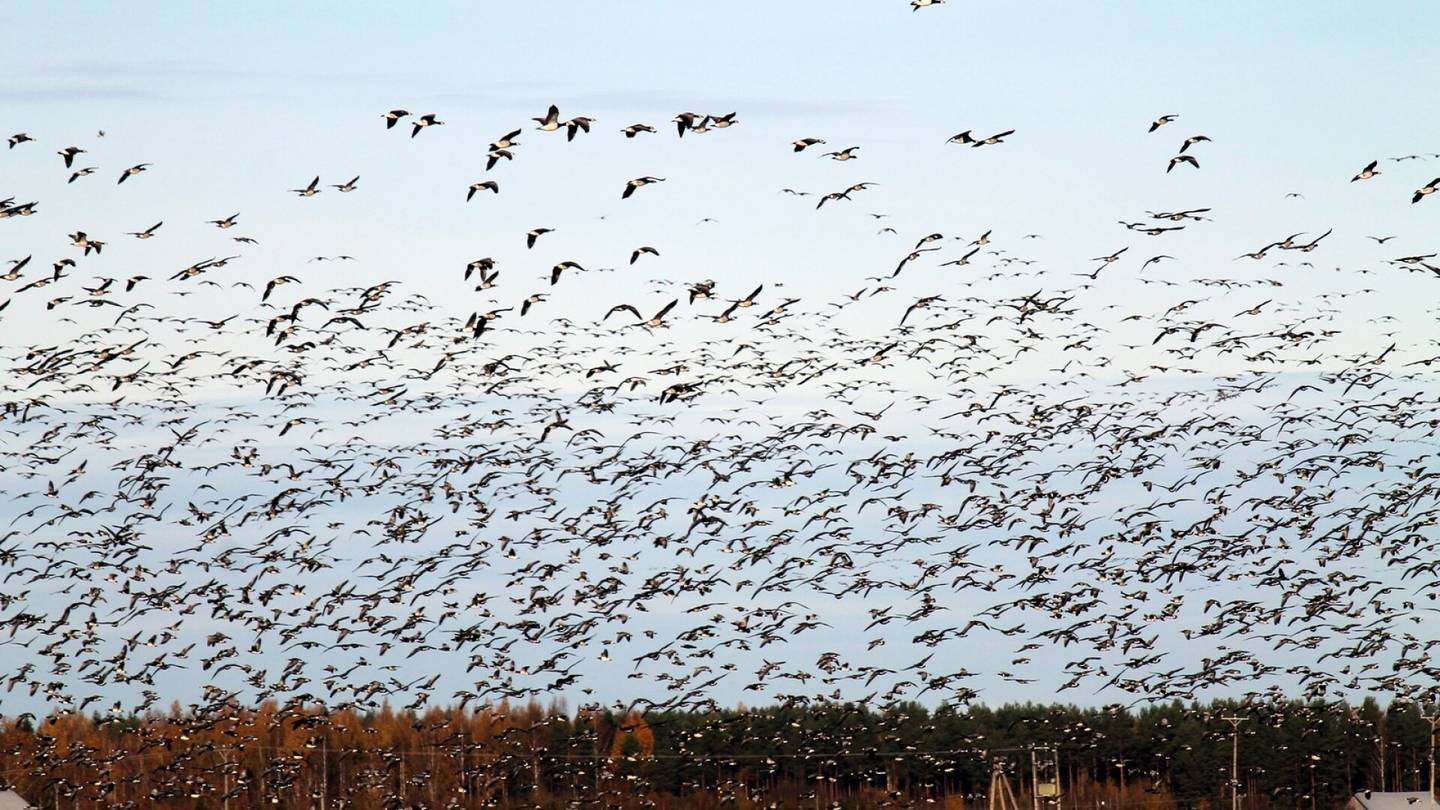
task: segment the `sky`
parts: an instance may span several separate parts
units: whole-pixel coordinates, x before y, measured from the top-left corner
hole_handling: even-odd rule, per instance
[[[1348,182],[1370,160],[1440,150],[1440,111],[1424,89],[1440,71],[1440,5],[1271,2],[948,4],[913,12],[904,0],[695,3],[555,1],[543,3],[250,3],[242,6],[78,3],[20,4],[6,10],[6,79],[0,86],[0,136],[25,130],[38,140],[0,154],[0,198],[42,199],[40,216],[0,221],[0,260],[35,253],[38,267],[69,251],[62,234],[78,228],[109,240],[107,273],[162,276],[203,258],[241,253],[232,276],[258,282],[287,271],[330,287],[393,278],[439,302],[454,294],[466,261],[491,254],[540,289],[550,265],[569,258],[619,270],[580,276],[556,312],[591,318],[620,300],[653,312],[666,297],[638,298],[639,279],[720,280],[724,288],[850,292],[868,272],[888,273],[917,237],[935,230],[971,239],[990,229],[1014,251],[1022,234],[1042,234],[1023,249],[1059,272],[1081,272],[1121,246],[1182,256],[1176,275],[1283,274],[1295,300],[1321,290],[1380,289],[1335,313],[1338,323],[1360,327],[1373,315],[1399,313],[1414,335],[1433,329],[1431,280],[1384,265],[1385,259],[1434,249],[1440,198],[1410,205],[1410,192],[1440,172],[1440,161],[1384,162],[1379,179]],[[1234,257],[1297,231],[1313,236],[1337,228],[1312,268],[1256,269]],[[1115,220],[1199,205],[1212,208],[1213,222],[1152,244],[1119,229]],[[61,342],[66,329],[42,308],[16,306],[0,324],[4,344]],[[550,103],[597,122],[574,142],[530,128]],[[669,119],[680,111],[739,114],[732,129],[678,139]],[[866,179],[877,187],[821,210],[780,188],[824,193]],[[859,146],[860,160],[842,164],[790,149],[791,140],[822,137],[832,149]],[[76,166],[99,165],[98,175],[68,185],[52,152],[68,143],[85,146]],[[384,129],[380,113],[398,107],[446,121],[410,139],[408,125]],[[359,176],[360,193],[300,199],[288,193],[318,175],[324,185]],[[486,143],[523,127],[515,162],[485,171]],[[1193,149],[1202,167],[1163,172],[1182,139],[1199,133],[1214,139]],[[944,142],[966,128],[980,135],[1016,129],[1003,146],[975,150]],[[1351,351],[1377,351],[1386,341],[1377,328],[1356,328]],[[1174,297],[1159,287],[1115,300],[1129,310]],[[667,179],[622,202],[624,181],[645,174]],[[852,317],[897,319],[905,303],[891,300]],[[469,183],[495,178],[503,191],[464,202]],[[625,264],[638,244],[658,245],[664,261]],[[166,238],[137,242],[123,235],[163,220]],[[524,249],[523,232],[538,225],[556,228],[534,251]],[[144,176],[117,187],[117,172],[140,161],[154,164]],[[629,141],[617,130],[641,121],[660,132]],[[1364,280],[1332,276],[1337,265],[1378,269]],[[204,221],[240,213],[238,229],[220,234]],[[356,263],[309,263],[307,257],[345,253]],[[255,234],[260,244],[236,251],[233,234]],[[1180,117],[1153,135],[1148,124],[1163,113]],[[225,313],[223,300],[197,303],[210,318]],[[1383,249],[1364,237],[1397,234]],[[1118,313],[1107,326],[1126,339]]]

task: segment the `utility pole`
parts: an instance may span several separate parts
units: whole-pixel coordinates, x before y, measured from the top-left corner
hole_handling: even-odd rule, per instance
[[[1231,810],[1239,810],[1238,795],[1238,726],[1248,718],[1234,716],[1227,716],[1220,718],[1232,724],[1232,758],[1231,781],[1232,795]]]
[[[1423,705],[1419,707],[1420,716],[1430,724],[1428,766],[1428,792],[1431,803],[1435,802],[1436,776],[1435,741],[1437,728],[1440,728],[1440,714],[1426,714]]]

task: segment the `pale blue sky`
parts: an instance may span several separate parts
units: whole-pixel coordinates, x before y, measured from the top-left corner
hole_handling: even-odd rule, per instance
[[[1374,352],[1390,341],[1364,320],[1379,313],[1408,317],[1410,343],[1433,331],[1434,280],[1382,265],[1381,259],[1433,250],[1440,227],[1440,197],[1411,206],[1411,191],[1440,172],[1440,161],[1385,163],[1381,178],[1355,185],[1348,178],[1374,158],[1440,150],[1440,114],[1430,89],[1440,72],[1440,5],[1339,3],[950,3],[913,13],[905,1],[669,3],[556,1],[541,3],[395,3],[21,4],[5,9],[5,80],[0,85],[0,137],[24,130],[38,141],[0,152],[0,197],[41,200],[38,216],[0,221],[0,261],[35,252],[37,269],[70,252],[62,235],[79,227],[112,243],[80,276],[144,273],[159,279],[204,257],[241,253],[229,276],[259,285],[281,272],[301,275],[314,291],[393,278],[434,298],[472,293],[457,284],[466,261],[493,254],[505,272],[504,304],[546,286],[540,276],[563,258],[624,270],[569,280],[547,312],[596,318],[616,300],[643,301],[639,279],[720,279],[728,296],[762,283],[803,288],[812,309],[892,268],[920,234],[973,237],[993,228],[997,247],[1044,261],[1049,289],[1068,285],[1098,257],[1130,244],[1132,258],[1165,252],[1182,258],[1157,272],[1179,278],[1285,276],[1284,300],[1312,303],[1318,290],[1378,287],[1380,295],[1353,298],[1335,320],[1351,328],[1336,347]],[[1315,234],[1337,228],[1310,270],[1233,262],[1237,255],[1299,230]],[[1152,242],[1115,224],[1155,210],[1211,206],[1215,222]],[[868,301],[855,317],[892,325],[909,300],[951,279],[930,268],[907,271],[905,294]],[[57,342],[55,321],[34,294],[0,320],[0,336]],[[593,132],[572,142],[530,128],[549,103],[598,119]],[[680,111],[739,114],[733,129],[677,140],[670,118]],[[1118,317],[1177,293],[1129,285],[1112,322],[1116,341],[1148,344],[1154,331],[1130,339]],[[778,194],[783,186],[824,193],[866,179],[879,186],[817,213],[813,201]],[[826,137],[832,149],[859,144],[861,160],[840,164],[789,148],[800,136]],[[398,106],[448,122],[411,139],[406,125],[385,131],[379,114]],[[327,185],[361,175],[360,192],[301,200],[287,193],[318,174]],[[76,164],[101,166],[98,175],[69,185],[54,151],[72,143],[90,150]],[[523,125],[515,162],[484,171],[485,144]],[[959,130],[1018,132],[998,148],[972,149],[943,143]],[[1182,139],[1202,132],[1215,140],[1193,150],[1202,169],[1163,172]],[[624,180],[649,173],[669,179],[621,203]],[[1220,318],[1265,297],[1249,290],[1215,304]],[[496,178],[503,192],[464,203],[468,183]],[[631,248],[656,244],[663,257],[625,268]],[[141,161],[155,164],[148,174],[117,188],[118,171]],[[122,235],[162,220],[164,237],[140,243]],[[541,224],[558,230],[527,252],[522,233]],[[887,212],[899,235],[882,237],[867,212]],[[617,130],[639,121],[660,133],[626,141]],[[356,264],[307,264],[307,256],[356,254]],[[238,212],[241,225],[223,234],[204,222]],[[1151,135],[1149,120],[1168,112],[1181,119]],[[216,318],[235,309],[220,297],[205,304]],[[815,651],[795,645],[791,664],[805,666]],[[1379,271],[1364,277],[1330,272],[1334,265]],[[254,235],[261,244],[238,250],[230,235]],[[1380,249],[1365,234],[1400,235]],[[1002,684],[987,699],[1024,694]]]

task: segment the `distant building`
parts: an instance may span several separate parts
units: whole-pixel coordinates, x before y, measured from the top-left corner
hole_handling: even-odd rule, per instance
[[[1347,804],[1345,810],[1440,810],[1440,808],[1427,791],[1411,792],[1391,792],[1363,791],[1354,795]]]
[[[0,810],[31,810],[31,805],[16,793],[10,790],[0,790]]]

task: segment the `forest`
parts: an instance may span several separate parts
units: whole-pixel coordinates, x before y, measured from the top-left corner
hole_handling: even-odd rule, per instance
[[[993,707],[905,704],[881,710],[840,702],[691,712],[568,711],[563,703],[396,710],[387,704],[369,712],[267,703],[253,709],[230,707],[198,715],[181,708],[140,716],[73,713],[0,719],[0,781],[38,807],[71,810],[96,808],[218,810],[258,807],[374,810],[408,808],[550,808],[596,806],[622,808],[865,808],[939,806],[951,810],[988,807],[991,788],[1006,783],[1020,806],[1084,810],[1204,810],[1230,803],[1232,741],[1235,747],[1239,804],[1246,810],[1334,808],[1359,790],[1424,790],[1432,727],[1414,704],[1383,705],[1368,698],[1360,704],[1279,702],[1260,705],[1224,702],[1093,708],[1025,703]],[[1059,794],[1043,790],[1058,768]]]

